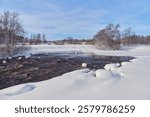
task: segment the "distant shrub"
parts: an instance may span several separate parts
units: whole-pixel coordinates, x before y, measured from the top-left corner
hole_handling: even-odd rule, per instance
[[[2,59],[3,58],[12,57],[18,54],[22,54],[24,52],[29,50],[30,48],[30,47],[23,45],[18,45],[18,46],[11,48],[6,47],[8,46],[0,46],[0,51]]]

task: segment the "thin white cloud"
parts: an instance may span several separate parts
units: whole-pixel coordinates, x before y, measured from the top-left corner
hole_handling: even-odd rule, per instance
[[[49,12],[37,12],[36,10],[36,14],[31,14],[21,13],[22,19],[24,19],[24,22],[25,26],[29,32],[39,32],[46,33],[47,31],[47,35],[49,32],[49,35],[55,33],[56,34],[62,33],[70,35],[73,35],[73,33],[77,33],[79,35],[88,35],[88,36],[95,33],[100,25],[100,20],[101,22],[102,17],[108,14],[108,12],[103,10],[88,10],[87,12],[83,9],[75,9],[71,11],[64,11],[63,8],[57,6],[52,4],[46,4],[46,6],[50,9]]]
[[[82,0],[82,4],[78,1],[69,0],[72,1],[71,4],[76,4],[76,6],[73,6],[69,7],[70,3],[69,5],[65,0],[63,3],[63,0],[60,2],[52,0],[44,0],[40,1],[36,0],[31,0],[27,2],[26,0],[13,0],[9,2],[12,3],[7,6],[7,4],[3,6],[3,8],[1,7],[0,9],[17,10],[20,12],[21,18],[26,30],[29,33],[39,33],[37,32],[45,33],[48,37],[55,38],[59,37],[60,38],[65,38],[65,36],[75,36],[78,38],[89,38],[93,36],[96,32],[105,26],[109,23],[119,23],[123,28],[130,27],[137,28],[136,31],[138,32],[149,29],[148,23],[145,23],[142,18],[143,14],[148,13],[150,12],[150,8],[148,7],[144,7],[145,3],[141,2],[143,1],[136,2],[139,0],[125,0],[127,1],[119,0],[113,0],[112,4],[111,4],[106,0],[91,0],[85,1],[84,5]],[[4,0],[7,1],[8,4],[8,1],[9,0]],[[148,0],[144,0],[147,1],[148,4]],[[144,31],[147,32],[148,34],[148,31]],[[91,6],[94,5],[96,6]]]

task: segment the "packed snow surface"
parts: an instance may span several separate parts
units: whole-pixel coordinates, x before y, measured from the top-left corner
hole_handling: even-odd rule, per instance
[[[87,68],[83,68],[82,70],[78,70],[71,72],[65,74],[52,79],[35,83],[31,83],[23,84],[0,90],[0,99],[57,99],[105,99],[103,100],[109,99],[113,100],[120,99],[145,99],[150,100],[150,68],[149,70],[150,62],[150,46],[143,46],[143,45],[131,47],[125,47],[118,51],[98,50],[92,46],[82,45],[60,45],[62,46],[54,45],[33,45],[31,51],[24,53],[28,57],[30,57],[30,54],[45,53],[74,53],[76,54],[84,52],[85,53],[101,55],[124,56],[132,56],[137,57],[129,62],[123,62],[120,64],[113,64],[115,63],[105,65],[104,69],[91,70]],[[85,66],[86,62],[84,65]]]

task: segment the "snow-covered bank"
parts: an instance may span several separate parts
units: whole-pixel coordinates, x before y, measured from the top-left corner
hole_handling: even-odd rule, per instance
[[[72,52],[76,51],[83,52],[93,53],[101,55],[105,55],[126,56],[135,56],[138,58],[129,62],[124,62],[121,67],[117,67],[117,65],[109,65],[105,66],[105,70],[90,71],[89,69],[77,70],[63,75],[50,80],[40,82],[36,83],[29,83],[11,87],[6,89],[0,90],[0,99],[150,99],[150,90],[149,92],[150,87],[149,82],[150,84],[150,75],[149,71],[150,61],[150,46],[144,46],[136,47],[128,49],[128,48],[118,51],[104,51],[98,50],[91,46],[71,45],[55,46],[57,45],[44,45],[40,46],[33,46],[33,50],[28,53],[36,53],[59,52]]]

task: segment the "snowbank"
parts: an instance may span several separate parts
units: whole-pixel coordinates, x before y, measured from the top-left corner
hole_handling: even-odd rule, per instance
[[[112,77],[113,77],[113,75],[111,71],[108,71],[103,69],[99,69],[97,70],[96,71],[96,77],[102,79],[108,79]]]
[[[66,45],[62,46],[50,45],[45,46],[34,46],[30,53],[51,52],[69,52],[73,51],[88,52],[97,54],[101,55],[130,56],[136,56],[136,59],[129,62],[123,62],[121,65],[117,64],[109,64],[105,66],[105,69],[100,69],[95,71],[87,69],[77,70],[49,80],[36,83],[23,84],[21,85],[11,87],[6,89],[0,90],[0,99],[112,99],[150,99],[150,75],[149,71],[150,61],[150,47],[146,46],[136,47],[128,50],[112,51],[104,51],[98,50],[91,46],[82,46],[76,45],[78,46]]]
[[[119,63],[114,63],[112,64],[106,64],[104,67],[105,71],[106,70],[112,71],[117,69],[120,65]]]

